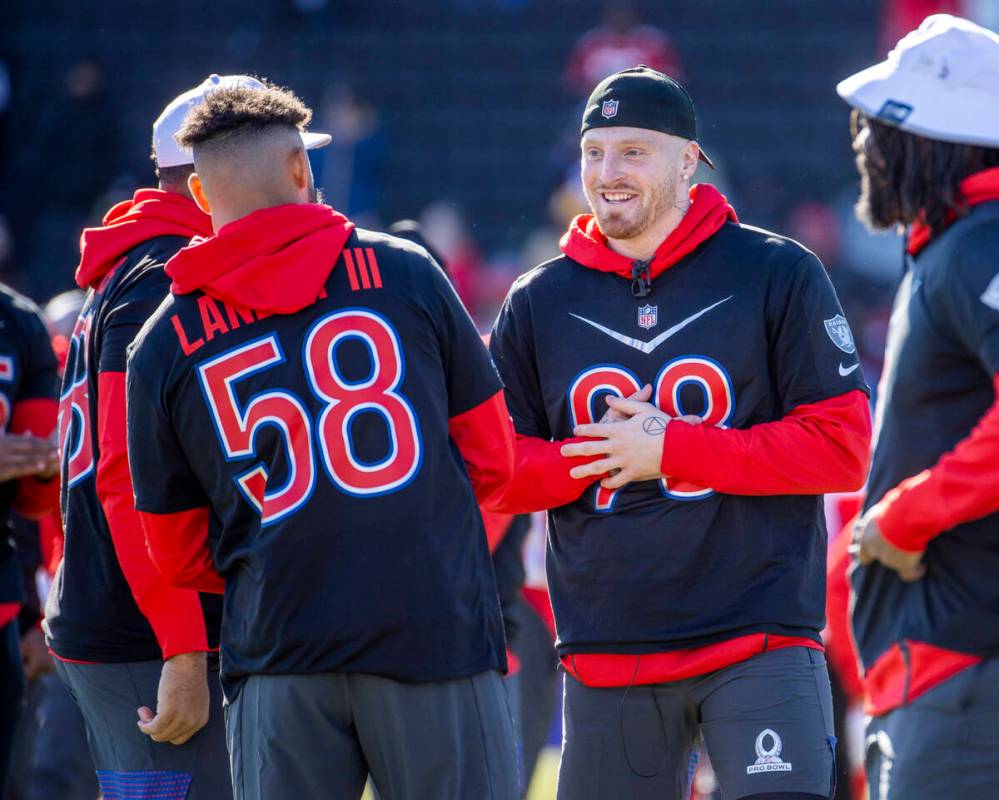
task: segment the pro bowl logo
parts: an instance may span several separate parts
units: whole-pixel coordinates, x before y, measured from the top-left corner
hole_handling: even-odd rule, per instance
[[[787,771],[792,771],[792,763],[784,762],[780,757],[782,750],[782,740],[776,732],[768,728],[760,732],[756,739],[755,748],[757,758],[754,764],[747,766],[746,770],[749,775],[768,772]]]
[[[638,307],[638,326],[647,330],[657,325],[657,316],[658,306],[647,305]]]
[[[617,114],[619,105],[619,101],[615,100],[606,100],[602,102],[601,112],[602,116],[607,119],[614,118]]]
[[[824,321],[825,328],[828,335],[832,342],[842,351],[849,354],[856,352],[856,347],[851,330],[847,321],[840,313],[832,318]]]

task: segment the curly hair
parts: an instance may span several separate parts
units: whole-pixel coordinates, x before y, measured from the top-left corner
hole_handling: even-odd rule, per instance
[[[239,86],[219,88],[206,94],[204,100],[189,112],[176,136],[178,143],[186,148],[248,134],[254,134],[275,126],[287,126],[303,131],[312,118],[312,111],[291,91],[267,83],[264,89],[256,89]]]
[[[939,141],[914,134],[855,111],[851,123],[855,135],[863,124],[870,128],[869,153],[860,157],[863,191],[857,206],[858,215],[872,227],[884,229],[897,225],[909,225],[921,218],[930,228],[934,236],[939,235],[954,219],[966,213],[967,208],[959,186],[966,177],[982,170],[999,165],[999,149]]]

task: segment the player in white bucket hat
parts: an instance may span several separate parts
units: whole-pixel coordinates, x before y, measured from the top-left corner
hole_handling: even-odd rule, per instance
[[[842,81],[836,90],[853,108],[854,149],[863,183],[857,213],[873,229],[907,228],[906,271],[896,294],[878,403],[876,442],[863,512],[855,526],[852,625],[863,671],[866,711],[871,717],[867,731],[866,770],[873,797],[883,800],[980,799],[997,797],[999,757],[996,741],[999,712],[999,325],[999,36],[966,20],[935,14],[902,40],[885,61]]]

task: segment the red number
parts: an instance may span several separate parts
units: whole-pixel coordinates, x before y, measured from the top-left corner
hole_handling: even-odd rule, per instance
[[[653,396],[655,404],[671,418],[693,413],[703,418],[705,424],[726,427],[734,411],[734,390],[729,376],[718,363],[708,358],[692,356],[675,359],[664,366],[656,379]],[[616,365],[599,365],[584,371],[572,382],[568,392],[568,401],[573,426],[594,422],[594,406],[596,398],[602,394],[613,394],[624,398],[639,391],[642,385],[638,377],[623,367]],[[683,481],[668,478],[662,480],[662,490],[668,498],[678,500],[698,500],[712,495],[714,490]],[[689,409],[682,407],[679,396],[683,387],[692,384],[698,386],[703,390],[704,404],[702,408]],[[620,490],[607,490],[597,484],[595,510],[605,513],[612,511]]]
[[[319,448],[330,479],[343,491],[351,495],[372,496],[399,490],[414,477],[421,463],[422,446],[415,413],[405,398],[396,391],[404,376],[404,359],[398,336],[387,321],[372,312],[355,309],[331,313],[314,324],[304,344],[304,364],[314,393],[327,404],[318,419]],[[316,478],[311,417],[300,399],[288,391],[274,390],[255,395],[243,409],[234,391],[237,381],[285,361],[277,337],[273,333],[199,365],[199,374],[217,431],[228,461],[251,458],[254,454],[254,438],[262,426],[273,425],[282,433],[289,474],[281,488],[269,489],[267,464],[260,463],[236,478],[240,488],[261,513],[262,524],[274,523],[299,509],[311,496]],[[376,464],[359,461],[351,435],[352,424],[361,413],[379,413],[389,430],[390,452]],[[353,337],[368,347],[372,367],[366,379],[348,383],[337,368],[336,355],[338,344]]]
[[[404,374],[404,360],[399,338],[387,320],[370,311],[351,309],[333,313],[319,320],[309,333],[305,347],[305,364],[314,392],[328,404],[319,419],[320,447],[326,468],[332,480],[345,492],[352,495],[371,496],[396,491],[411,480],[419,468],[422,450],[418,427],[414,411],[406,399],[395,391],[401,382]],[[390,446],[388,454],[378,462],[364,463],[357,458],[351,435],[352,424],[361,413],[376,413],[383,419],[388,430]],[[348,339],[355,339],[366,345],[371,361],[370,373],[364,380],[353,382],[346,381],[337,369],[336,352],[338,345]]]
[[[62,470],[62,482],[68,489],[91,474],[94,469],[94,458],[92,442],[88,378],[88,345],[92,315],[88,314],[77,320],[71,339],[62,392],[60,398],[58,416],[58,432]]]
[[[693,413],[703,419],[703,424],[726,428],[734,410],[734,392],[731,380],[723,368],[715,361],[701,357],[682,357],[667,363],[660,372],[656,380],[654,396],[658,407],[673,418]],[[713,490],[688,482],[667,478],[662,481],[663,489],[667,497],[679,500],[691,500],[702,499],[713,494]],[[682,387],[693,384],[703,391],[704,404],[702,408],[688,409],[681,407],[680,394]]]
[[[611,365],[599,365],[582,372],[569,387],[568,398],[573,427],[580,424],[589,424],[597,421],[594,417],[594,402],[602,394],[613,394],[620,397],[627,397],[639,391],[641,387],[637,376],[622,367]],[[596,510],[600,512],[608,512],[612,510],[618,494],[620,490],[608,490],[597,484],[595,503]]]
[[[287,457],[287,478],[282,487],[268,489],[269,467],[262,462],[235,478],[244,494],[260,511],[262,525],[273,523],[296,511],[309,498],[315,483],[315,466],[311,443],[311,425],[309,415],[300,400],[291,393],[278,390],[265,392],[254,396],[245,408],[241,408],[233,386],[240,380],[284,361],[276,336],[272,334],[228,352],[199,366],[199,374],[227,460],[231,461],[249,458],[254,455],[254,439],[263,426],[274,426],[281,432]]]

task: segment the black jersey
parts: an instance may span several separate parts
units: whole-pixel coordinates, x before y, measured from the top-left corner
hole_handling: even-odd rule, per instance
[[[167,295],[170,283],[163,270],[165,262],[190,240],[179,236],[158,236],[130,249],[125,256],[87,295],[71,340],[60,399],[59,429],[62,452],[62,516],[65,535],[64,555],[47,602],[45,626],[50,647],[60,658],[96,662],[127,662],[163,659],[163,653],[151,622],[141,610],[123,570],[104,508],[98,494],[98,468],[102,457],[97,424],[109,424],[106,414],[122,412],[108,407],[111,398],[103,396],[99,389],[100,377],[116,374],[123,378],[126,367],[126,350],[138,331]],[[217,647],[221,602],[217,596],[202,595],[208,647]]]
[[[35,303],[0,283],[0,430],[7,432],[11,430],[11,422],[19,405],[32,401],[55,402],[58,384],[57,366],[47,330]],[[23,589],[20,568],[11,539],[10,512],[18,492],[18,481],[9,481],[0,485],[0,605],[21,602]]]
[[[138,508],[149,516],[170,517],[208,507],[210,557],[225,582],[222,654],[223,675],[229,685],[247,675],[347,671],[374,673],[412,682],[447,679],[505,667],[502,621],[483,525],[460,451],[449,435],[449,421],[500,395],[500,380],[474,326],[443,273],[420,248],[393,237],[355,229],[341,251],[324,254],[333,268],[322,280],[319,300],[292,313],[279,314],[237,307],[200,291],[170,296],[137,338],[128,366],[129,446]],[[285,214],[294,222],[310,209],[264,210],[232,225],[268,230],[268,214]],[[261,296],[266,290],[233,280],[230,285]],[[293,264],[281,281],[296,280]]]
[[[865,510],[871,508],[899,483],[931,467],[970,433],[996,400],[994,385],[999,363],[999,201],[977,205],[909,261],[909,269],[896,294],[876,415],[876,443]],[[855,637],[864,666],[868,668],[894,644],[911,640],[965,653],[984,655],[999,653],[999,512],[957,526],[932,539],[925,550],[926,576],[909,584],[878,563],[855,567],[851,577],[856,596],[852,615]]]
[[[547,440],[571,437],[575,424],[600,420],[608,393],[627,397],[649,382],[654,388],[653,402],[672,416],[699,414],[707,425],[742,428],[780,419],[794,409],[866,387],[848,327],[828,276],[816,257],[791,240],[729,221],[695,250],[655,278],[648,296],[635,297],[630,279],[584,266],[566,255],[542,265],[516,281],[500,313],[490,342],[518,434]],[[615,492],[593,485],[576,501],[549,511],[547,573],[561,653],[663,652],[704,645],[754,632],[817,638],[824,623],[825,533],[820,496],[724,496],[708,488],[669,479],[633,484]]]

